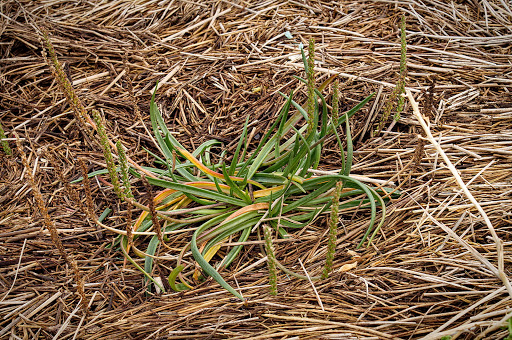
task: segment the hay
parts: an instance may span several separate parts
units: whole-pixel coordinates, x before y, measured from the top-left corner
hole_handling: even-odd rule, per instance
[[[1,66],[0,120],[8,138],[20,137],[38,185],[66,251],[77,261],[90,311],[84,315],[72,270],[56,250],[37,210],[18,152],[13,158],[0,153],[0,337],[58,339],[164,338],[169,339],[225,338],[382,339],[436,338],[457,333],[459,339],[501,339],[509,333],[499,328],[511,317],[511,299],[503,282],[476,254],[509,277],[512,258],[512,94],[512,9],[506,1],[490,0],[445,3],[438,1],[304,1],[300,0],[252,2],[232,1],[149,1],[69,2],[3,1],[0,6]],[[302,74],[298,44],[314,37],[317,43],[317,68],[321,81],[339,73],[342,111],[375,91],[375,99],[352,119],[355,148],[353,173],[394,184],[403,196],[390,204],[386,223],[371,247],[351,254],[367,225],[367,214],[354,209],[341,217],[333,276],[313,284],[278,274],[278,296],[270,296],[266,263],[259,240],[249,239],[241,257],[222,275],[249,300],[245,306],[210,279],[193,291],[146,297],[141,274],[123,260],[121,253],[109,248],[114,236],[90,222],[55,174],[54,158],[66,179],[79,178],[78,158],[87,158],[90,171],[106,168],[100,148],[83,139],[73,115],[41,55],[39,27],[47,27],[59,58],[87,109],[96,108],[107,118],[109,135],[128,146],[127,155],[143,165],[153,165],[143,148],[157,150],[147,127],[150,92],[160,80],[157,100],[170,129],[182,144],[192,148],[215,137],[232,153],[247,114],[252,118],[248,130],[254,145],[275,117],[283,101],[276,93],[300,87],[297,97],[305,98],[306,88],[291,76]],[[370,137],[398,77],[400,50],[398,25],[402,12],[407,16],[408,74],[406,85],[431,123],[432,136],[458,170],[463,181],[486,214],[496,233],[494,238],[474,203],[466,197],[435,147],[427,141],[419,148],[421,128],[408,102],[399,122],[387,122],[380,136]],[[327,224],[322,222],[298,232],[293,239],[275,242],[277,259],[289,267],[312,276],[321,273],[327,246]],[[123,229],[127,212],[106,182],[97,179],[91,182],[96,214],[108,207],[114,210],[105,223]],[[341,163],[333,139],[327,143],[322,170],[338,169]],[[144,185],[134,181],[134,196],[144,197]],[[167,270],[163,260],[158,267],[163,280]],[[183,243],[177,234],[171,247],[179,248]],[[503,240],[503,248],[496,247],[496,237]]]

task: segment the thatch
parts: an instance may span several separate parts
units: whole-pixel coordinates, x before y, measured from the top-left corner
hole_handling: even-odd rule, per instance
[[[0,120],[13,149],[15,134],[21,139],[38,186],[67,253],[77,261],[90,311],[82,310],[73,270],[64,260],[46,230],[18,151],[12,157],[0,153],[0,338],[83,339],[193,339],[204,338],[403,339],[457,335],[459,339],[503,339],[509,332],[500,328],[512,313],[511,297],[505,285],[512,261],[512,94],[512,9],[508,1],[494,0],[444,2],[431,0],[319,1],[128,1],[86,2],[50,1],[4,1],[0,4],[1,66]],[[375,98],[351,120],[356,143],[354,174],[392,182],[403,196],[389,204],[385,226],[370,247],[353,252],[367,225],[369,215],[356,209],[342,216],[333,276],[313,284],[279,274],[278,296],[269,296],[268,275],[260,242],[252,238],[237,261],[221,274],[249,300],[245,305],[209,279],[193,291],[147,296],[142,277],[111,244],[114,235],[91,224],[56,175],[57,167],[70,181],[81,176],[77,158],[86,158],[90,171],[106,168],[100,148],[84,136],[42,56],[41,28],[47,28],[58,56],[87,109],[95,108],[104,112],[110,137],[128,146],[128,155],[140,164],[154,165],[144,148],[157,152],[148,129],[148,105],[156,80],[161,82],[156,96],[169,128],[181,142],[193,149],[204,141],[215,137],[233,151],[247,115],[251,115],[250,133],[255,143],[275,117],[284,100],[276,92],[300,87],[302,99],[306,91],[292,75],[303,75],[298,44],[315,37],[319,82],[334,73],[340,74],[343,109],[348,109],[374,91]],[[430,121],[432,133],[486,214],[504,248],[498,247],[482,215],[463,192],[434,146],[427,140],[422,148],[422,130],[408,102],[399,122],[388,121],[379,135],[371,136],[398,76],[401,49],[398,26],[402,13],[406,15],[408,52],[407,86]],[[327,245],[327,226],[322,222],[298,232],[292,242],[276,243],[276,256],[289,267],[302,273],[301,261],[309,275],[321,273]],[[123,226],[126,212],[105,180],[92,181],[95,208],[98,215],[108,207],[114,210],[104,223]],[[329,142],[322,164],[324,170],[340,168],[340,160],[334,140]],[[143,198],[144,186],[135,181],[135,196]],[[505,278],[498,277],[485,260],[496,269],[504,269]],[[165,281],[166,267],[162,260],[158,268]],[[355,268],[340,272],[343,265],[356,262]]]

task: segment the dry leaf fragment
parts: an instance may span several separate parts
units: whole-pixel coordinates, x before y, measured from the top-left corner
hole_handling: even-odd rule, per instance
[[[349,255],[352,257],[357,256],[359,256],[358,253],[352,250],[348,250],[347,253]]]
[[[346,272],[356,267],[357,267],[357,261],[354,262],[346,264],[341,267],[340,266],[339,272]]]

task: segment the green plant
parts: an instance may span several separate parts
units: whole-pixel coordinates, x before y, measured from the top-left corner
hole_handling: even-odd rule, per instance
[[[254,230],[267,223],[282,238],[290,237],[287,231],[305,227],[329,212],[333,203],[332,195],[338,181],[344,184],[337,201],[339,211],[356,206],[370,209],[369,225],[358,246],[371,242],[381,226],[385,215],[385,199],[380,196],[389,197],[387,189],[376,190],[349,176],[353,152],[348,119],[370,100],[372,94],[343,115],[329,116],[327,103],[322,92],[335,78],[331,77],[309,94],[308,105],[312,105],[312,112],[308,112],[294,100],[293,90],[289,95],[281,94],[286,100],[276,120],[254,151],[249,152],[247,128],[249,121],[248,117],[234,153],[229,162],[223,161],[228,158],[224,150],[220,156],[221,161],[213,162],[210,151],[222,143],[215,140],[206,141],[190,154],[169,132],[158,109],[153,95],[150,105],[150,115],[153,132],[163,157],[150,153],[163,168],[143,167],[144,172],[154,175],[146,178],[149,184],[162,188],[152,200],[153,208],[142,205],[133,200],[129,200],[136,207],[144,210],[134,224],[131,241],[126,231],[110,227],[98,222],[103,227],[120,235],[119,244],[126,258],[143,273],[147,280],[164,289],[151,275],[162,239],[166,240],[175,231],[192,227],[194,231],[187,245],[183,247],[177,257],[168,279],[170,287],[176,291],[191,289],[196,282],[210,276],[236,297],[243,299],[241,295],[226,282],[219,272],[233,262],[242,249],[243,245],[237,245],[229,249],[215,265],[209,264],[227,239],[238,238],[238,242],[245,242]],[[318,168],[324,141],[334,134],[341,150],[343,146],[338,129],[344,123],[347,149],[343,154],[343,167],[337,174],[315,176],[308,170]],[[312,75],[312,64],[301,49],[306,75]],[[288,274],[300,278],[306,278],[287,269],[274,258],[275,265]],[[145,260],[143,269],[130,256],[130,250]],[[377,222],[377,206],[382,208],[382,218]],[[130,167],[131,174],[140,178],[140,173]],[[314,83],[297,77],[301,81],[310,85]],[[104,170],[89,175],[106,174]],[[139,248],[147,243],[145,251]],[[156,218],[164,223],[155,223]],[[338,200],[352,198],[342,202]],[[149,243],[144,241],[149,236]]]
[[[308,93],[307,105],[308,127],[307,132],[308,136],[311,133],[314,127],[314,120],[315,102],[316,98],[315,93],[315,89],[314,64],[314,39],[311,39],[309,42],[307,64],[306,72],[307,86],[307,95]]]
[[[6,138],[5,133],[3,129],[1,122],[0,125],[0,138],[3,150],[8,155],[12,155],[12,151],[7,141],[3,139],[5,139]]]
[[[123,199],[127,198],[130,199],[134,197],[132,192],[131,187],[129,180],[129,168],[126,155],[121,142],[117,140],[116,145],[117,152],[119,159],[119,165],[121,174],[121,178],[123,185],[123,190],[121,191],[121,195]]]
[[[322,279],[326,279],[331,271],[333,263],[334,255],[336,249],[337,233],[337,228],[339,216],[339,201],[343,186],[342,182],[336,183],[336,188],[333,193],[333,205],[331,209],[329,221],[329,232],[326,259],[322,275]],[[339,118],[339,84],[337,80],[334,84],[334,88],[332,102],[332,116],[335,121]],[[347,134],[350,138],[350,126],[347,124]],[[342,162],[344,168],[344,160],[343,149],[339,148],[342,153]]]
[[[509,333],[508,336],[503,339],[504,340],[512,340],[512,318],[509,318],[507,321],[507,325],[506,329],[507,329]]]
[[[92,111],[96,125],[100,143],[103,149],[103,152],[109,174],[115,192],[119,198],[124,199],[124,194],[120,187],[119,180],[111,149],[111,148],[104,124],[102,115],[96,110]]]
[[[399,78],[396,85],[386,103],[384,109],[383,115],[374,133],[374,136],[380,132],[387,121],[391,112],[395,111],[394,117],[395,121],[399,120],[405,104],[405,97],[403,96],[405,93],[405,81],[407,73],[407,53],[406,30],[406,22],[404,14],[401,19],[400,28],[400,35],[401,39],[400,42],[401,50],[400,63]]]
[[[269,273],[270,293],[272,295],[277,295],[277,274],[275,254],[275,250],[272,239],[273,239],[272,230],[268,225],[264,225],[264,230],[265,248],[267,255],[267,261],[269,269]]]
[[[123,147],[121,141],[117,140],[116,145],[117,152],[119,159],[119,167],[121,174],[121,178],[123,185],[123,190],[121,191],[121,195],[123,200],[127,201],[127,206],[126,229],[126,235],[129,242],[128,247],[133,246],[132,223],[132,210],[133,206],[131,201],[134,197],[131,188],[129,177],[129,168],[127,158]]]

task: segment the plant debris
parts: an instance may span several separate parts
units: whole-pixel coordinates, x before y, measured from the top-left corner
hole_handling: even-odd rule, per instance
[[[0,122],[13,155],[0,152],[0,338],[83,339],[297,338],[306,339],[439,339],[445,335],[463,339],[502,339],[507,337],[512,303],[503,280],[481,261],[487,260],[510,280],[512,256],[512,43],[512,8],[506,0],[451,2],[407,0],[339,1],[268,0],[261,2],[223,1],[121,1],[95,2],[6,0],[0,6],[0,80]],[[83,135],[79,114],[70,107],[42,54],[45,29],[63,67],[59,75],[68,77],[87,113],[96,108],[105,118],[106,133],[112,142],[122,140],[128,158],[144,166],[156,166],[146,150],[159,154],[150,130],[149,103],[158,80],[157,105],[172,135],[190,151],[214,136],[225,145],[211,151],[213,160],[219,162],[222,150],[233,156],[247,117],[247,143],[254,149],[277,118],[285,100],[276,93],[294,91],[294,101],[306,103],[308,87],[293,77],[303,70],[299,46],[315,39],[315,78],[319,85],[336,73],[340,82],[339,113],[343,113],[374,92],[372,100],[350,119],[354,145],[352,175],[372,179],[372,185],[395,188],[402,195],[388,204],[385,223],[369,248],[355,249],[368,226],[369,212],[357,207],[342,211],[331,275],[320,281],[299,280],[277,271],[277,296],[270,295],[263,238],[249,237],[241,254],[222,275],[247,301],[242,303],[213,280],[206,280],[193,290],[168,293],[165,262],[155,259],[153,275],[167,293],[148,293],[142,274],[124,259],[114,242],[116,235],[97,227],[87,210],[90,204],[104,224],[125,231],[128,215],[141,213],[138,208],[119,201],[105,174],[91,178],[89,194],[73,181],[83,176],[78,159],[84,159],[87,173],[106,169],[102,149]],[[399,24],[403,14],[406,20],[407,64],[405,86],[429,120],[431,133],[489,219],[503,247],[498,246],[474,203],[465,195],[434,145],[427,140],[407,98],[399,120],[386,122],[377,136],[371,135],[400,76],[401,45]],[[321,273],[328,247],[329,223],[324,218],[284,239],[274,239],[275,259],[297,273]],[[51,221],[67,255],[76,263],[79,275],[57,249],[46,226],[15,143],[18,138]],[[327,138],[318,173],[340,169],[342,157],[335,138]],[[133,196],[143,200],[149,193],[140,179],[131,178]],[[165,246],[181,250],[179,241]],[[235,239],[227,241],[230,248],[238,245]],[[77,283],[83,284],[83,300]]]

